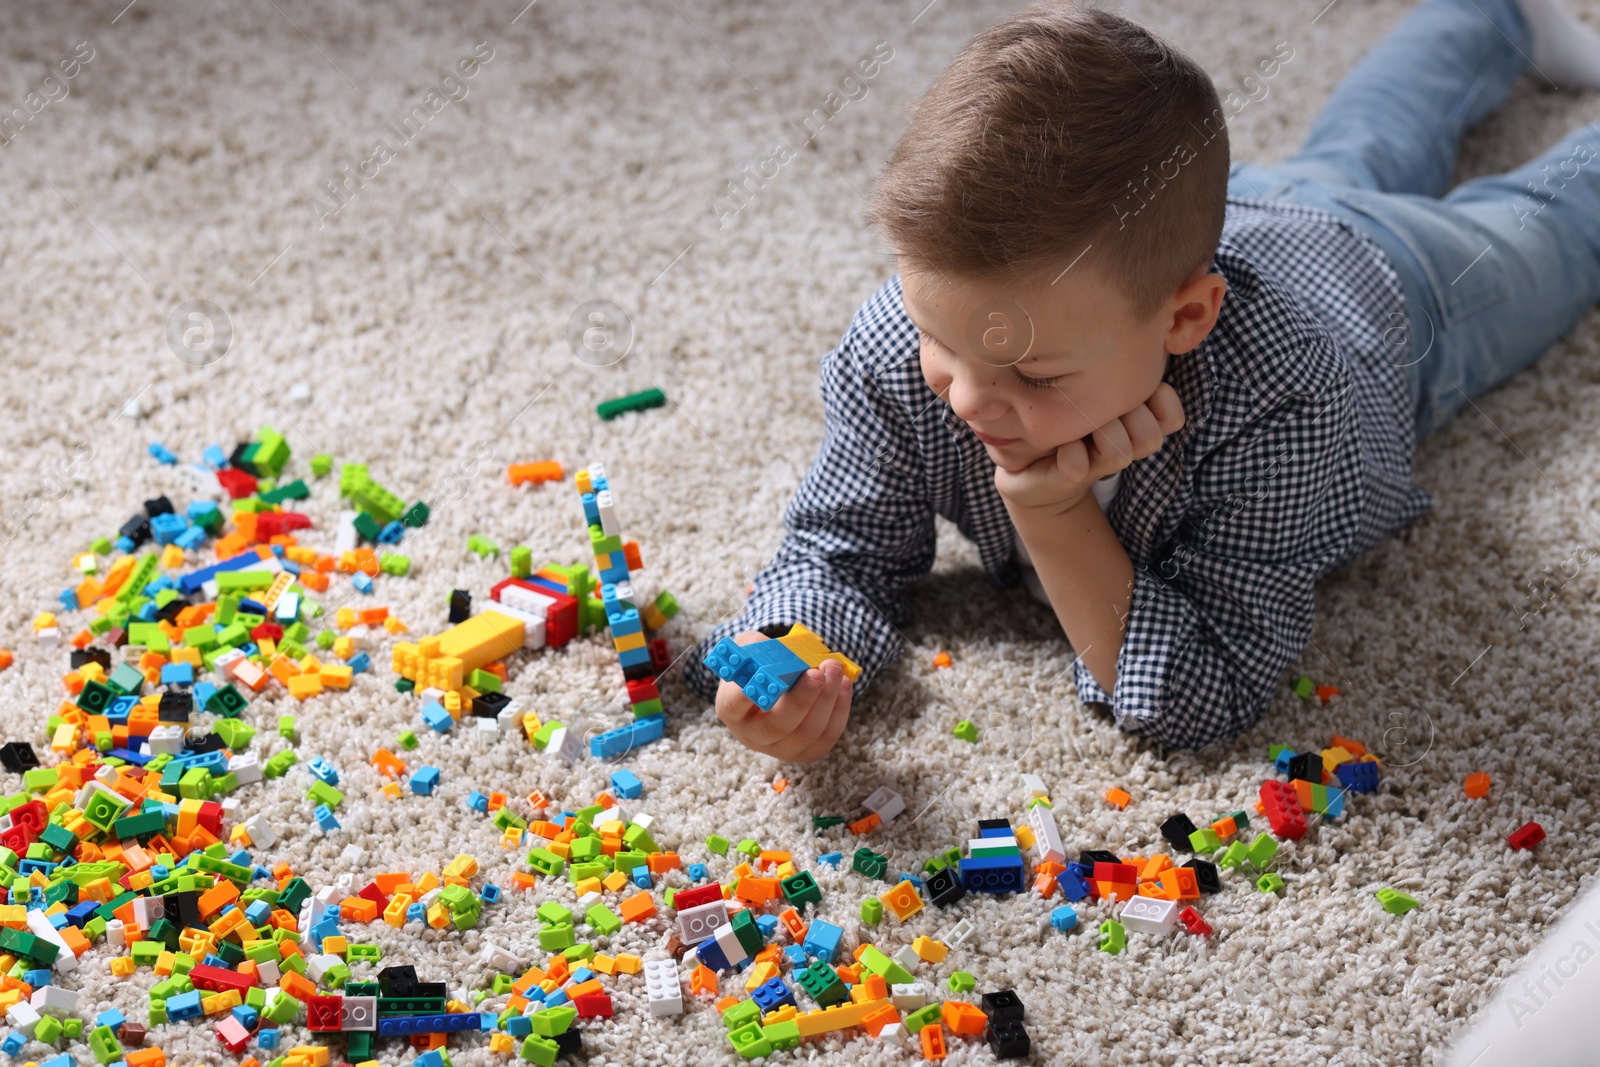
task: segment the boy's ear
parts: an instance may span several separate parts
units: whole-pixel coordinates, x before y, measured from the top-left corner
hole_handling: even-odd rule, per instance
[[[1187,353],[1199,345],[1215,326],[1227,287],[1226,278],[1219,273],[1212,272],[1202,274],[1181,286],[1175,293],[1169,305],[1169,325],[1165,341],[1166,351],[1171,354]]]

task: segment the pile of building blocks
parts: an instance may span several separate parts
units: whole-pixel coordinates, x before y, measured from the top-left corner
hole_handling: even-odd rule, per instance
[[[703,663],[721,679],[738,685],[747,698],[763,711],[769,711],[781,696],[796,684],[805,671],[831,658],[842,666],[845,677],[852,681],[859,677],[862,668],[843,654],[829,650],[818,635],[801,624],[794,624],[782,638],[767,638],[742,645],[729,638],[722,638],[705,658]]]
[[[536,748],[574,762],[582,754],[578,735],[559,722],[545,722],[501,690],[508,673],[503,662],[516,651],[562,647],[576,637],[607,628],[622,664],[632,722],[589,739],[591,756],[611,757],[663,736],[662,708],[654,677],[670,663],[663,638],[647,639],[646,630],[658,629],[679,610],[675,599],[665,590],[641,609],[633,601],[632,573],[642,568],[637,543],[622,541],[617,531],[615,505],[603,468],[596,464],[576,473],[597,574],[584,565],[563,566],[551,562],[534,571],[531,550],[519,545],[510,555],[511,575],[494,585],[474,615],[469,591],[454,590],[450,603],[451,630],[394,646],[392,661],[402,691],[419,690],[425,702],[421,713],[427,727],[443,733],[468,716],[488,738],[521,728]]]
[[[382,964],[384,951],[359,931],[374,924],[446,936],[479,927],[505,897],[467,853],[432,871],[354,874],[365,854],[349,845],[338,881],[317,889],[270,855],[280,831],[240,800],[252,783],[303,771],[324,832],[349,785],[326,757],[297,755],[293,717],[280,715],[275,738],[245,717],[252,665],[294,694],[292,679],[307,675],[315,578],[340,568],[300,549],[271,482],[289,460],[281,437],[265,432],[202,468],[237,489],[233,530],[203,507],[185,513],[206,533],[194,536],[155,501],[120,532],[122,556],[100,571],[109,543],[77,558],[81,582],[62,609],[92,616],[70,641],[67,700],[45,722],[46,759],[24,739],[0,744],[0,766],[22,782],[0,813],[0,1003],[9,1027],[0,1049],[17,1058],[49,1046],[45,1067],[76,1067],[59,1042],[81,1042],[104,1067],[165,1067],[149,1028],[188,1021],[211,1026],[223,1050],[259,1067],[311,1067],[332,1063],[327,1044],[282,1048],[284,1028],[297,1025],[342,1046],[345,1061],[372,1063],[381,1037],[405,1037],[419,1067],[447,1067],[450,1034],[485,1034],[490,1052],[546,1066],[583,1048],[578,1022],[613,1016],[612,988],[629,980],[651,1015],[667,1018],[709,1002],[720,1015],[731,1047],[744,1057],[764,1056],[831,1032],[859,1029],[885,1045],[913,1041],[927,1059],[943,1059],[955,1038],[982,1040],[1002,1059],[1031,1054],[1022,1001],[1007,988],[977,995],[970,971],[950,970],[943,999],[932,969],[954,967],[974,924],[959,916],[936,938],[894,932],[928,908],[955,909],[969,893],[1062,894],[1049,922],[1062,932],[1078,928],[1078,909],[1105,903],[1096,943],[1114,954],[1134,935],[1213,934],[1195,905],[1244,871],[1263,893],[1283,890],[1279,841],[1303,839],[1317,820],[1343,816],[1349,795],[1377,790],[1380,761],[1355,740],[1336,736],[1320,751],[1269,750],[1279,778],[1263,781],[1255,810],[1273,829],[1246,841],[1249,814],[1231,810],[1199,826],[1185,813],[1170,814],[1157,829],[1169,851],[1145,857],[1089,848],[1070,861],[1042,778],[1024,774],[1024,820],[980,819],[978,836],[926,859],[917,873],[892,873],[889,856],[860,845],[848,868],[873,888],[858,913],[882,937],[856,937],[824,916],[832,902],[792,852],[711,835],[700,859],[685,863],[666,828],[632,804],[645,794],[640,777],[618,767],[606,792],[564,811],[541,791],[519,798],[473,791],[466,806],[494,822],[503,846],[527,860],[508,888],[537,895],[539,965],[486,936],[480,939],[487,989],[420,981],[414,964]],[[671,600],[637,608],[631,594],[638,547],[620,542],[605,472],[594,466],[577,474],[597,566],[533,568],[526,548],[511,552],[511,574],[472,615],[470,596],[452,597],[455,628],[412,645],[400,689],[422,687],[429,726],[462,713],[521,726],[535,742],[570,754],[576,743],[502,694],[506,657],[532,643],[558,646],[604,625],[618,650],[636,722],[661,718],[659,699],[632,686],[660,669],[641,630],[664,623]],[[73,974],[103,957],[123,980],[153,970],[144,1021],[79,1004]],[[314,639],[356,675],[365,669],[360,630],[406,631],[385,609],[342,607]],[[854,817],[815,815],[815,831],[870,835],[905,812],[905,798],[887,787],[871,791]],[[347,464],[349,498],[382,534],[410,510]],[[407,777],[415,794],[432,794],[439,772],[380,749],[371,761],[396,792]],[[665,934],[659,958],[601,951],[629,925]],[[1419,906],[1415,898],[1387,886],[1376,897],[1397,917]],[[800,659],[832,655],[805,631],[785,650]],[[1544,830],[1531,822],[1510,836],[1511,848],[1536,847]],[[187,555],[210,542],[219,564],[186,571]],[[170,538],[159,557],[132,555],[156,530]],[[35,620],[47,649],[74,627]],[[844,849],[816,858],[844,873]]]

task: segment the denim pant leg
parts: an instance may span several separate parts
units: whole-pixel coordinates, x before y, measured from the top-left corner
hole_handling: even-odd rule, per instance
[[[1272,198],[1320,207],[1342,217],[1370,236],[1391,260],[1404,289],[1411,343],[1405,361],[1410,371],[1419,441],[1468,402],[1525,368],[1574,327],[1600,296],[1600,130],[1584,125],[1522,168],[1464,183],[1441,199],[1337,186],[1243,164],[1233,177],[1249,177],[1249,187],[1272,186]],[[1251,196],[1243,182],[1234,181],[1229,191]]]
[[[1504,101],[1517,77],[1531,70],[1531,30],[1516,0],[1427,0],[1408,13],[1343,79],[1314,122],[1299,153],[1275,168],[1285,176],[1391,192],[1441,196],[1449,186],[1462,135]]]

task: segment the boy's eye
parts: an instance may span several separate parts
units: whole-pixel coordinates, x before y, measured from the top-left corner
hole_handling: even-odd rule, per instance
[[[1050,388],[1060,381],[1063,376],[1059,375],[1045,378],[1032,378],[1018,372],[1014,372],[1017,379],[1027,387],[1035,389],[1041,389]]]

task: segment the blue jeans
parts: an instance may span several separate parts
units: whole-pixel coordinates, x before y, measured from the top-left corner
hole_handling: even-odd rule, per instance
[[[1419,441],[1468,402],[1530,364],[1573,328],[1600,295],[1600,132],[1588,125],[1575,130],[1538,158],[1508,173],[1477,178],[1447,190],[1461,135],[1503,101],[1517,76],[1532,72],[1530,28],[1515,0],[1427,0],[1411,12],[1345,79],[1318,116],[1300,152],[1284,164],[1235,164],[1230,172],[1229,195],[1300,203],[1336,213],[1371,237],[1387,255],[1403,284],[1411,346],[1397,346],[1410,370]]]

